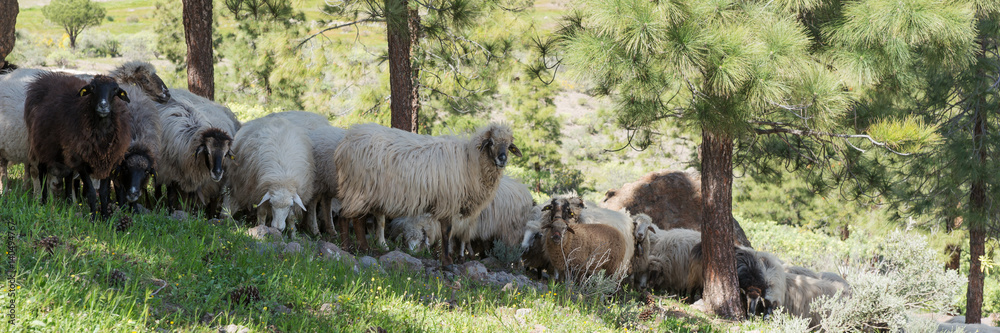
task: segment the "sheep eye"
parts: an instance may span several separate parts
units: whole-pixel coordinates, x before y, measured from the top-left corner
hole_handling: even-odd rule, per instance
[[[544,206],[542,210],[545,211],[547,211],[551,209],[552,207],[551,203],[550,205],[548,205]]]

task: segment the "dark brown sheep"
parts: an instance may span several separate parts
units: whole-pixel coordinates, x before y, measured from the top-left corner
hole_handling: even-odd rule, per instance
[[[88,83],[74,77],[58,73],[43,73],[27,87],[25,105],[25,118],[29,139],[29,162],[38,166],[41,178],[50,170],[49,166],[65,166],[81,175],[91,213],[97,213],[97,192],[93,180],[100,180],[101,214],[108,215],[110,174],[122,161],[131,140],[131,128],[126,104],[129,100],[128,94],[110,77],[97,75]],[[42,201],[46,201],[46,189],[42,187]]]
[[[625,184],[619,189],[609,190],[602,202],[603,207],[613,210],[625,208],[632,214],[644,213],[650,216],[654,224],[664,230],[683,228],[701,232],[702,214],[702,201],[700,175],[683,172],[664,170],[647,174],[634,182]],[[739,223],[733,217],[734,233],[738,245],[752,247]]]

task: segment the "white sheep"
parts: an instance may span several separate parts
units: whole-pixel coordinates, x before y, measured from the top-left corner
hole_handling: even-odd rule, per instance
[[[242,125],[234,113],[227,107],[201,96],[195,94],[185,89],[179,89],[175,88],[170,90],[172,99],[190,106],[205,116],[208,122],[212,126],[222,129],[232,136],[238,132]]]
[[[482,211],[477,217],[478,221],[461,223],[456,223],[453,227],[452,236],[460,246],[459,255],[464,254],[466,246],[473,241],[481,241],[486,243],[486,248],[491,248],[493,240],[499,240],[511,247],[516,247],[522,239],[525,229],[526,223],[533,218],[532,211],[534,204],[531,193],[526,186],[509,177],[503,176],[500,181],[496,194],[491,202]]]
[[[336,199],[337,189],[337,171],[334,156],[336,149],[347,133],[344,129],[329,126],[325,119],[318,115],[310,113],[309,114],[322,118],[323,122],[316,126],[307,133],[312,145],[313,160],[315,167],[315,182],[313,199],[308,202],[307,219],[311,233],[318,234],[319,230],[317,219],[317,215],[321,216],[326,232],[331,235],[335,232],[332,220],[335,211],[340,212],[340,202]],[[341,232],[342,241],[346,240],[347,233]],[[303,116],[301,114],[295,115],[287,113],[282,113],[293,117]],[[300,117],[300,119],[314,118],[313,120],[320,120],[310,116]],[[307,125],[292,121],[299,126]]]
[[[203,203],[207,196],[217,194],[218,184],[222,179],[228,161],[235,158],[231,151],[232,137],[227,130],[213,126],[202,112],[196,111],[192,105],[172,100],[158,106],[162,133],[160,140],[160,160],[157,165],[156,186],[166,185],[168,189],[168,205],[176,209],[178,192],[198,194]]]
[[[811,305],[812,301],[821,296],[827,296],[846,295],[844,288],[838,283],[797,274],[786,274],[786,283],[787,287],[784,300],[780,305],[784,307],[788,313],[800,317],[810,319],[810,327],[814,328],[820,326],[820,314],[811,312]]]
[[[509,127],[495,124],[483,128],[467,139],[443,136],[438,137],[415,134],[374,124],[361,124],[352,127],[336,150],[335,158],[338,171],[338,197],[342,204],[342,216],[354,219],[371,213],[377,217],[377,239],[380,246],[386,247],[384,235],[385,216],[413,216],[428,212],[441,222],[442,240],[441,265],[450,265],[452,260],[448,250],[452,222],[478,215],[493,198],[508,160],[508,150],[516,156],[522,156],[514,142],[513,133]]]
[[[655,237],[651,237],[650,250],[648,268],[650,276],[648,280],[649,285],[655,288],[691,293],[703,286],[702,263],[692,254],[692,250],[701,243],[701,233],[690,229],[677,228],[655,233]]]
[[[305,111],[284,111],[282,112],[272,113],[265,116],[262,118],[281,118],[286,120],[297,126],[306,129],[308,132],[321,127],[329,127],[330,125],[329,120],[325,117],[316,113]]]
[[[304,202],[312,199],[314,182],[314,164],[311,142],[308,135],[287,120],[276,118],[261,118],[246,123],[234,139],[233,147],[237,166],[230,171],[226,182],[233,190],[226,197],[225,206],[232,212],[251,208],[253,204],[257,204],[258,224],[264,225],[269,208],[273,219],[271,226],[280,230],[285,229],[287,219],[295,205],[304,212],[306,208]]]
[[[433,218],[430,214],[423,214],[413,217],[401,217],[392,220],[389,227],[389,238],[404,241],[411,252],[424,248],[430,250],[432,245],[438,241],[441,235],[439,222]]]
[[[27,130],[27,126],[24,119],[24,111],[26,91],[27,86],[40,74],[47,72],[42,70],[21,68],[0,77],[0,194],[4,193],[8,183],[7,178],[8,165],[25,164],[24,180],[38,178],[31,176],[31,170],[28,165],[28,152],[29,148]],[[33,188],[36,194],[41,193],[40,183],[33,182]]]

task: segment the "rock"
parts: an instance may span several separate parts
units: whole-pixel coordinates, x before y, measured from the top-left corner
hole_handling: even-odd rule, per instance
[[[276,313],[287,314],[292,312],[292,310],[286,306],[281,304],[277,305],[273,307],[273,312]]]
[[[290,242],[285,245],[283,252],[286,253],[297,253],[302,251],[303,249],[302,245],[301,245],[297,242]]]
[[[481,263],[477,261],[469,261],[462,265],[461,273],[467,277],[475,281],[482,281],[486,279],[488,271],[485,266]]]
[[[231,324],[219,329],[218,333],[251,333],[250,329],[243,326],[232,324]]]
[[[170,216],[171,219],[178,220],[184,220],[188,218],[188,213],[185,212],[181,210],[175,210]]]
[[[536,324],[534,327],[529,333],[541,333],[546,332],[547,328],[544,326],[540,324]]]
[[[380,257],[379,260],[380,264],[385,267],[395,267],[398,269],[402,269],[419,272],[423,271],[425,266],[421,261],[403,252],[397,250],[388,253]]]
[[[265,225],[260,225],[253,228],[248,229],[247,234],[253,238],[259,240],[268,240],[268,238],[281,239],[282,236],[280,231],[276,228],[268,227]]]
[[[691,308],[707,313],[709,313],[707,306],[704,301],[703,299],[699,299],[699,300],[692,304]]]
[[[325,314],[332,314],[340,310],[340,304],[335,305],[331,303],[325,303],[320,306],[319,311],[320,313]]]
[[[332,260],[340,261],[346,264],[351,265],[355,265],[356,261],[355,257],[348,252],[343,250],[336,245],[325,241],[320,241],[318,244],[318,251],[322,257],[322,258]]]
[[[359,260],[359,264],[360,264],[362,268],[367,268],[372,266],[376,266],[380,263],[376,259],[370,256],[364,256]]]

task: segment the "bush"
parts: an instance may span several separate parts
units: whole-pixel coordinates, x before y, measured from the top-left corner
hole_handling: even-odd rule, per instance
[[[493,247],[487,251],[487,255],[496,259],[507,266],[520,260],[523,250],[520,246],[516,245],[514,246],[510,246],[499,240],[493,240]]]
[[[49,54],[46,58],[46,64],[50,66],[58,67],[62,68],[73,67],[74,65],[73,61],[76,59],[76,56],[71,52],[67,50],[59,50]]]
[[[897,331],[909,325],[906,312],[917,310],[939,313],[947,313],[955,309],[954,301],[963,289],[963,279],[957,272],[944,269],[935,252],[928,248],[926,237],[896,231],[890,234],[879,250],[883,257],[866,268],[859,269],[846,276],[852,287],[852,297],[823,297],[814,301],[812,305],[813,311],[823,314],[822,327],[826,332],[849,332],[879,330]]]
[[[78,43],[81,51],[88,57],[116,57],[121,56],[122,44],[117,37],[105,32],[99,32],[95,33],[85,33],[80,36],[80,40]]]

